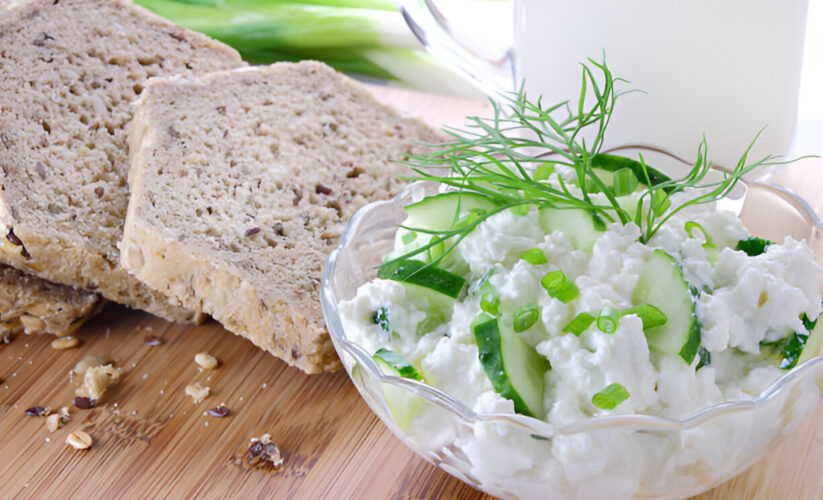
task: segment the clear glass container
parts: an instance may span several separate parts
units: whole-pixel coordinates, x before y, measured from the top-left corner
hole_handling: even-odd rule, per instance
[[[358,287],[376,277],[376,267],[393,248],[395,231],[406,215],[402,208],[423,190],[432,193],[436,185],[413,185],[392,200],[373,203],[361,209],[352,219],[326,265],[322,287],[322,305],[331,337],[347,372],[369,406],[402,442],[428,461],[482,491],[503,498],[575,499],[580,498],[683,498],[703,492],[735,476],[760,459],[773,445],[816,409],[823,384],[823,356],[816,357],[787,372],[753,401],[729,401],[713,405],[678,420],[645,415],[601,416],[559,427],[530,417],[510,414],[478,414],[445,392],[421,382],[383,374],[368,352],[348,339],[337,309],[338,302],[354,298]],[[808,240],[819,262],[823,263],[822,224],[806,202],[783,187],[750,181],[736,190],[726,202],[739,213],[748,229],[755,235],[780,241],[787,235]],[[386,394],[415,408],[414,422],[395,418],[386,401]],[[558,462],[556,451],[567,448],[586,450],[580,461]]]

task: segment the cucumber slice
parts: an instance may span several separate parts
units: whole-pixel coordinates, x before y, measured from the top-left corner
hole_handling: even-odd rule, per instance
[[[823,349],[823,314],[816,320],[816,324],[809,334],[808,338],[807,338],[801,354],[798,359],[797,364],[801,364],[806,361],[822,354],[820,349]]]
[[[420,397],[409,391],[391,384],[383,383],[382,388],[387,407],[399,428],[404,431],[409,429],[414,417],[421,407]],[[417,370],[400,355],[388,349],[381,348],[372,356],[384,374],[398,376],[423,381],[423,378]]]
[[[599,153],[591,157],[591,163],[596,175],[602,179],[607,186],[611,186],[611,174],[621,169],[626,168],[632,171],[640,184],[647,185],[646,177],[643,173],[643,170],[640,162],[630,158],[603,153]],[[671,179],[656,169],[652,168],[647,165],[646,170],[652,186],[656,185]]]
[[[498,206],[486,197],[476,193],[468,192],[447,192],[427,197],[420,201],[403,207],[408,216],[403,225],[410,228],[418,228],[436,231],[445,231],[453,228],[459,218],[458,214],[472,210],[478,210],[487,211],[492,210]]]
[[[453,273],[417,260],[405,259],[392,261],[380,267],[377,274],[378,278],[388,279],[411,284],[430,289],[454,299],[458,298],[465,284],[465,279]]]
[[[385,373],[395,375],[420,381],[424,380],[422,376],[417,369],[413,366],[404,358],[395,352],[385,348],[381,348],[373,354],[373,358]]]
[[[600,220],[585,210],[571,209],[558,209],[546,208],[539,211],[539,222],[544,231],[548,233],[559,231],[569,237],[575,249],[591,252],[595,242],[606,229],[605,224]]]
[[[486,313],[481,313],[473,322],[471,328],[479,350],[479,359],[495,391],[503,397],[512,401],[517,413],[542,419],[546,418],[543,404],[545,387],[544,374],[550,367],[548,361],[537,353],[535,349],[513,332],[499,329],[498,319]]]
[[[676,260],[664,251],[657,249],[649,258],[642,270],[632,296],[633,305],[649,304],[660,310],[667,317],[666,324],[644,330],[650,348],[659,352],[679,356],[690,365],[693,361],[700,345],[700,328],[695,310],[695,304],[689,287]]]

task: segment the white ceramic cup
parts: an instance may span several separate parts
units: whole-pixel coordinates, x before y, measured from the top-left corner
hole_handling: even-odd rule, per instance
[[[604,58],[613,74],[631,81],[622,88],[644,90],[619,97],[604,145],[642,144],[662,147],[685,159],[694,160],[702,134],[706,135],[710,159],[718,165],[734,166],[758,132],[765,127],[749,158],[788,152],[795,128],[807,5],[807,0],[514,0],[514,46],[497,62],[479,55],[477,48],[454,40],[452,26],[437,9],[433,0],[401,0],[403,14],[417,36],[434,55],[460,70],[490,95],[515,89],[522,81],[532,101],[541,94],[545,105],[576,99],[580,91],[580,63],[590,58],[600,61]],[[501,25],[499,30],[511,30],[511,26]]]

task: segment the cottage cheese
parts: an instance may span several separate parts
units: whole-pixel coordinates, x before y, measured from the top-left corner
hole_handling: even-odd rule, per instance
[[[457,247],[447,266],[468,277],[469,291],[445,316],[432,323],[430,295],[417,293],[401,283],[378,279],[363,285],[353,299],[338,306],[347,337],[370,353],[386,346],[414,364],[428,383],[439,388],[480,414],[514,414],[514,404],[495,392],[481,364],[470,326],[480,312],[480,293],[472,293],[483,280],[500,296],[500,322],[511,322],[516,309],[527,302],[538,305],[541,320],[520,335],[552,364],[545,376],[545,422],[560,428],[599,416],[641,414],[680,419],[716,402],[754,399],[785,372],[777,367],[774,358],[761,354],[761,344],[806,331],[800,319],[801,313],[815,319],[821,311],[817,264],[807,244],[789,238],[754,258],[734,249],[737,242],[749,235],[734,213],[719,211],[711,204],[690,207],[673,216],[647,244],[639,243],[640,229],[634,224],[611,223],[589,252],[574,249],[568,237],[560,232],[544,234],[534,209],[526,216],[504,211],[486,220]],[[639,492],[667,492],[728,470],[730,458],[744,452],[752,439],[750,422],[711,422],[684,432],[639,433],[629,428],[562,434],[546,441],[502,424],[477,422],[469,433],[443,431],[442,410],[425,407],[415,415],[408,433],[430,450],[453,443],[439,460],[449,463],[456,445],[461,458],[470,461],[474,478],[502,496],[539,497],[628,497]],[[623,316],[615,333],[602,333],[594,324],[578,336],[561,330],[577,313],[629,307],[641,268],[655,249],[662,249],[679,261],[686,281],[699,291],[695,309],[702,328],[701,344],[711,355],[711,363],[696,370],[699,356],[690,366],[678,357],[650,351],[638,316]],[[549,296],[540,284],[542,275],[559,268],[580,288],[580,296],[567,304]],[[591,396],[612,383],[620,383],[631,395],[612,410],[597,408]],[[701,238],[690,238],[684,227],[687,221],[697,222],[713,237],[716,249],[705,249]],[[544,252],[549,263],[535,266],[519,258],[520,253],[536,247]],[[390,334],[374,323],[373,315],[380,307],[389,312]],[[565,488],[547,494],[544,484],[563,484]],[[778,425],[780,407],[775,405],[774,425]]]

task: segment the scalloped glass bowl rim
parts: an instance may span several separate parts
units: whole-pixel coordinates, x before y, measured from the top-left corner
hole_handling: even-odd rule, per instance
[[[680,431],[696,427],[714,418],[743,411],[754,411],[795,380],[816,372],[817,367],[823,366],[823,355],[819,355],[788,371],[753,400],[732,400],[710,405],[679,419],[673,419],[643,414],[597,416],[584,420],[557,426],[535,418],[517,414],[477,413],[447,393],[426,383],[383,373],[371,356],[360,346],[347,340],[337,308],[338,301],[330,283],[336,269],[337,259],[341,251],[349,246],[367,214],[394,206],[401,207],[410,200],[412,191],[419,188],[420,183],[414,183],[390,200],[374,202],[359,209],[345,229],[338,246],[331,252],[324,269],[321,290],[321,302],[327,325],[334,345],[351,377],[352,366],[346,363],[344,353],[353,357],[369,376],[379,382],[396,386],[411,392],[471,423],[480,422],[493,422],[506,423],[547,438],[557,435],[567,435],[609,428],[627,428]],[[749,189],[762,189],[779,192],[784,200],[794,205],[810,225],[823,230],[823,224],[807,201],[783,186],[763,182],[747,181],[743,184]]]

